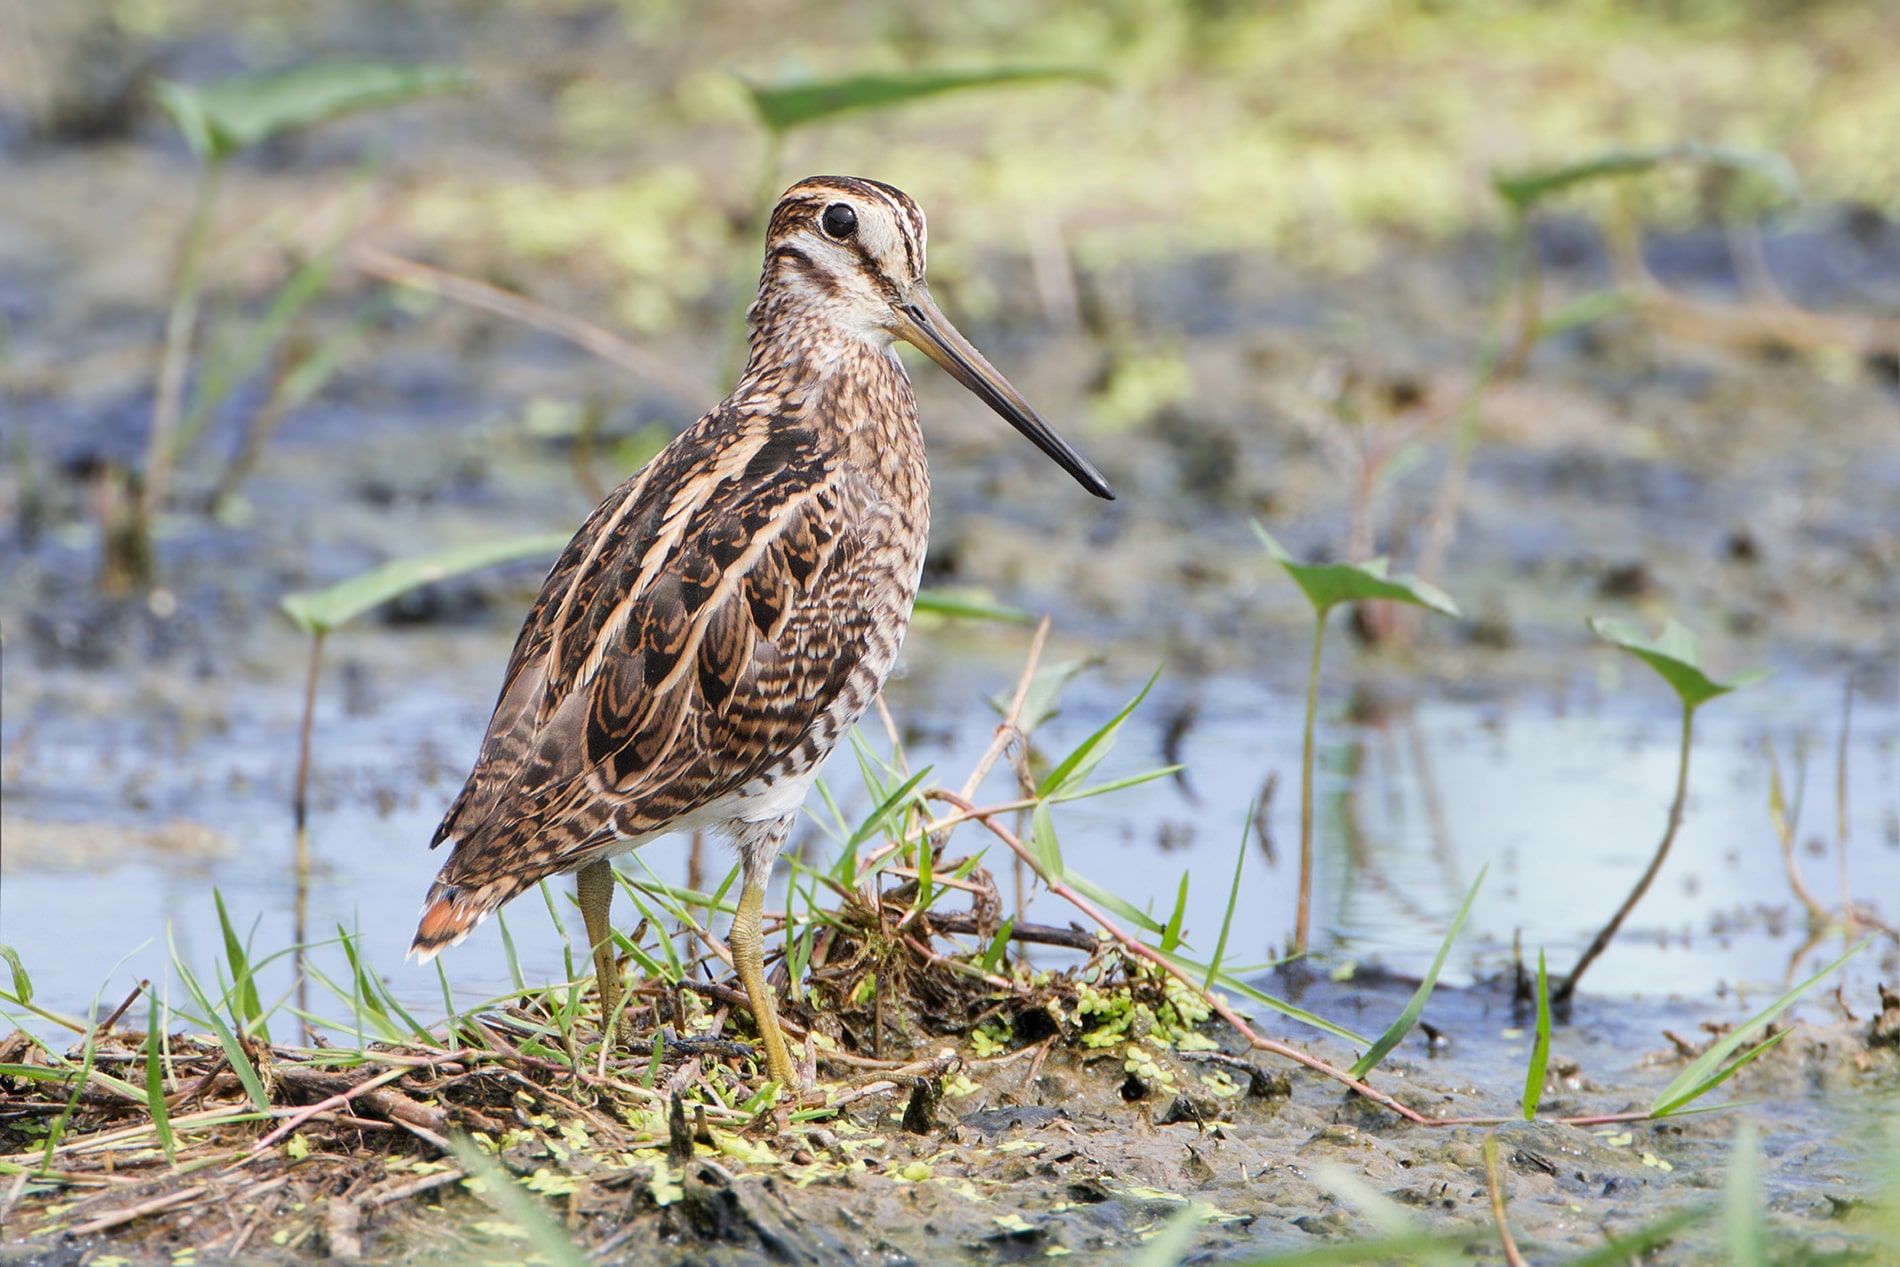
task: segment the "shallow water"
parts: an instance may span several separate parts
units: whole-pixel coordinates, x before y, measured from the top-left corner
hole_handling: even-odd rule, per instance
[[[1600,681],[1469,699],[1444,694],[1383,706],[1375,723],[1339,717],[1340,683],[1330,683],[1320,753],[1315,930],[1324,959],[1422,973],[1479,870],[1489,871],[1444,979],[1469,982],[1507,967],[1514,938],[1562,971],[1632,885],[1661,833],[1674,778],[1677,732],[1660,684],[1606,660]],[[103,675],[62,669],[9,683],[5,875],[0,910],[7,941],[24,951],[42,1005],[71,1014],[116,1003],[140,977],[164,978],[170,941],[203,978],[221,956],[214,890],[258,955],[294,944],[296,891],[289,806],[300,692],[289,674],[264,673],[225,697],[164,671]],[[1797,672],[1706,707],[1699,719],[1687,818],[1666,870],[1589,980],[1589,992],[1606,998],[1674,998],[1719,1014],[1778,992],[1796,971],[1817,967],[1769,819],[1766,741],[1775,744],[1786,780],[1806,752],[1797,862],[1821,900],[1838,903],[1840,856],[1833,801],[1842,682]],[[1097,774],[1103,780],[1157,768],[1173,757],[1186,767],[1179,776],[1061,807],[1056,818],[1068,866],[1166,919],[1183,873],[1192,873],[1183,929],[1192,952],[1213,953],[1238,848],[1246,851],[1227,962],[1256,963],[1275,958],[1293,926],[1298,833],[1299,692],[1235,675],[1164,674]],[[378,630],[334,639],[317,711],[307,938],[320,941],[348,928],[404,1004],[433,1017],[444,1005],[436,972],[402,960],[421,896],[440,861],[425,845],[474,752],[506,645],[494,631]],[[916,633],[888,699],[901,724],[917,719],[907,758],[958,787],[988,741],[997,716],[986,698],[1012,688],[1025,634],[936,628]],[[1859,692],[1847,747],[1846,865],[1852,892],[1888,923],[1900,918],[1900,717],[1890,696]],[[1148,666],[1121,652],[1074,680],[1036,748],[1057,760],[1139,690]],[[460,1004],[504,994],[511,982],[501,929],[492,921],[441,960]],[[530,983],[566,975],[566,949],[541,900],[528,895],[507,911],[520,969]],[[680,838],[648,847],[622,868],[684,884],[688,843]],[[830,765],[828,784],[849,818],[870,805],[848,753]],[[1009,904],[1016,874],[1006,850],[965,826],[951,854],[984,848]],[[1891,967],[1891,948],[1877,948],[1850,971],[1850,995]],[[821,865],[836,848],[809,816],[793,846]],[[1027,918],[1062,925],[1074,915],[1058,898],[1036,895]],[[1272,857],[1250,824],[1269,777],[1276,787],[1261,816]],[[289,993],[288,964],[265,971],[268,998]],[[1008,774],[992,774],[987,799],[1012,797]],[[348,1007],[317,997],[319,1016],[347,1017]],[[716,884],[728,857],[716,846],[706,856]],[[565,880],[556,902],[578,936]],[[333,975],[342,958],[332,947],[315,956]],[[616,909],[622,928],[638,919],[623,897]],[[1081,649],[1052,647],[1052,663]]]

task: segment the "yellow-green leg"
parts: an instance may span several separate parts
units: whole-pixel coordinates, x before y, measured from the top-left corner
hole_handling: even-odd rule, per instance
[[[620,992],[619,973],[610,920],[610,911],[615,885],[611,862],[603,859],[583,866],[576,874],[577,895],[595,965],[604,1025],[618,1004]]]
[[[762,919],[765,874],[754,875],[755,869],[769,874],[770,858],[767,854],[764,867],[746,866],[742,891],[729,939],[735,966],[751,1005],[765,1050],[770,1077],[788,1089],[797,1090],[796,1073],[777,1018],[774,1001],[764,975]]]

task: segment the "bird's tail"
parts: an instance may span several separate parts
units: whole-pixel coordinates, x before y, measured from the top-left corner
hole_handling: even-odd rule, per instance
[[[438,879],[432,885],[423,907],[409,954],[420,963],[426,963],[441,950],[459,943],[493,912],[519,893],[524,886],[506,879],[473,885],[459,885]]]

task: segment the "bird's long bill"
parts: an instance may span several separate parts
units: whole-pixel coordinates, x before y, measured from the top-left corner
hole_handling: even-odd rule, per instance
[[[899,335],[922,351],[999,414],[1095,496],[1113,501],[1114,491],[1098,470],[1083,456],[1059,436],[1014,387],[948,321],[934,303],[926,287],[920,281],[906,302],[895,306]]]

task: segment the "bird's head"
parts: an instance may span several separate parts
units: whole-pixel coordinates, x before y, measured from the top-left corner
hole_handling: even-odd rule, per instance
[[[1026,436],[1091,493],[1109,500],[1115,495],[1103,476],[1041,418],[1018,391],[956,330],[935,305],[925,281],[927,228],[922,211],[908,195],[886,184],[861,178],[821,176],[800,181],[781,197],[770,218],[761,305],[775,300],[795,310],[799,322],[819,324],[883,350],[898,338],[916,346]]]

